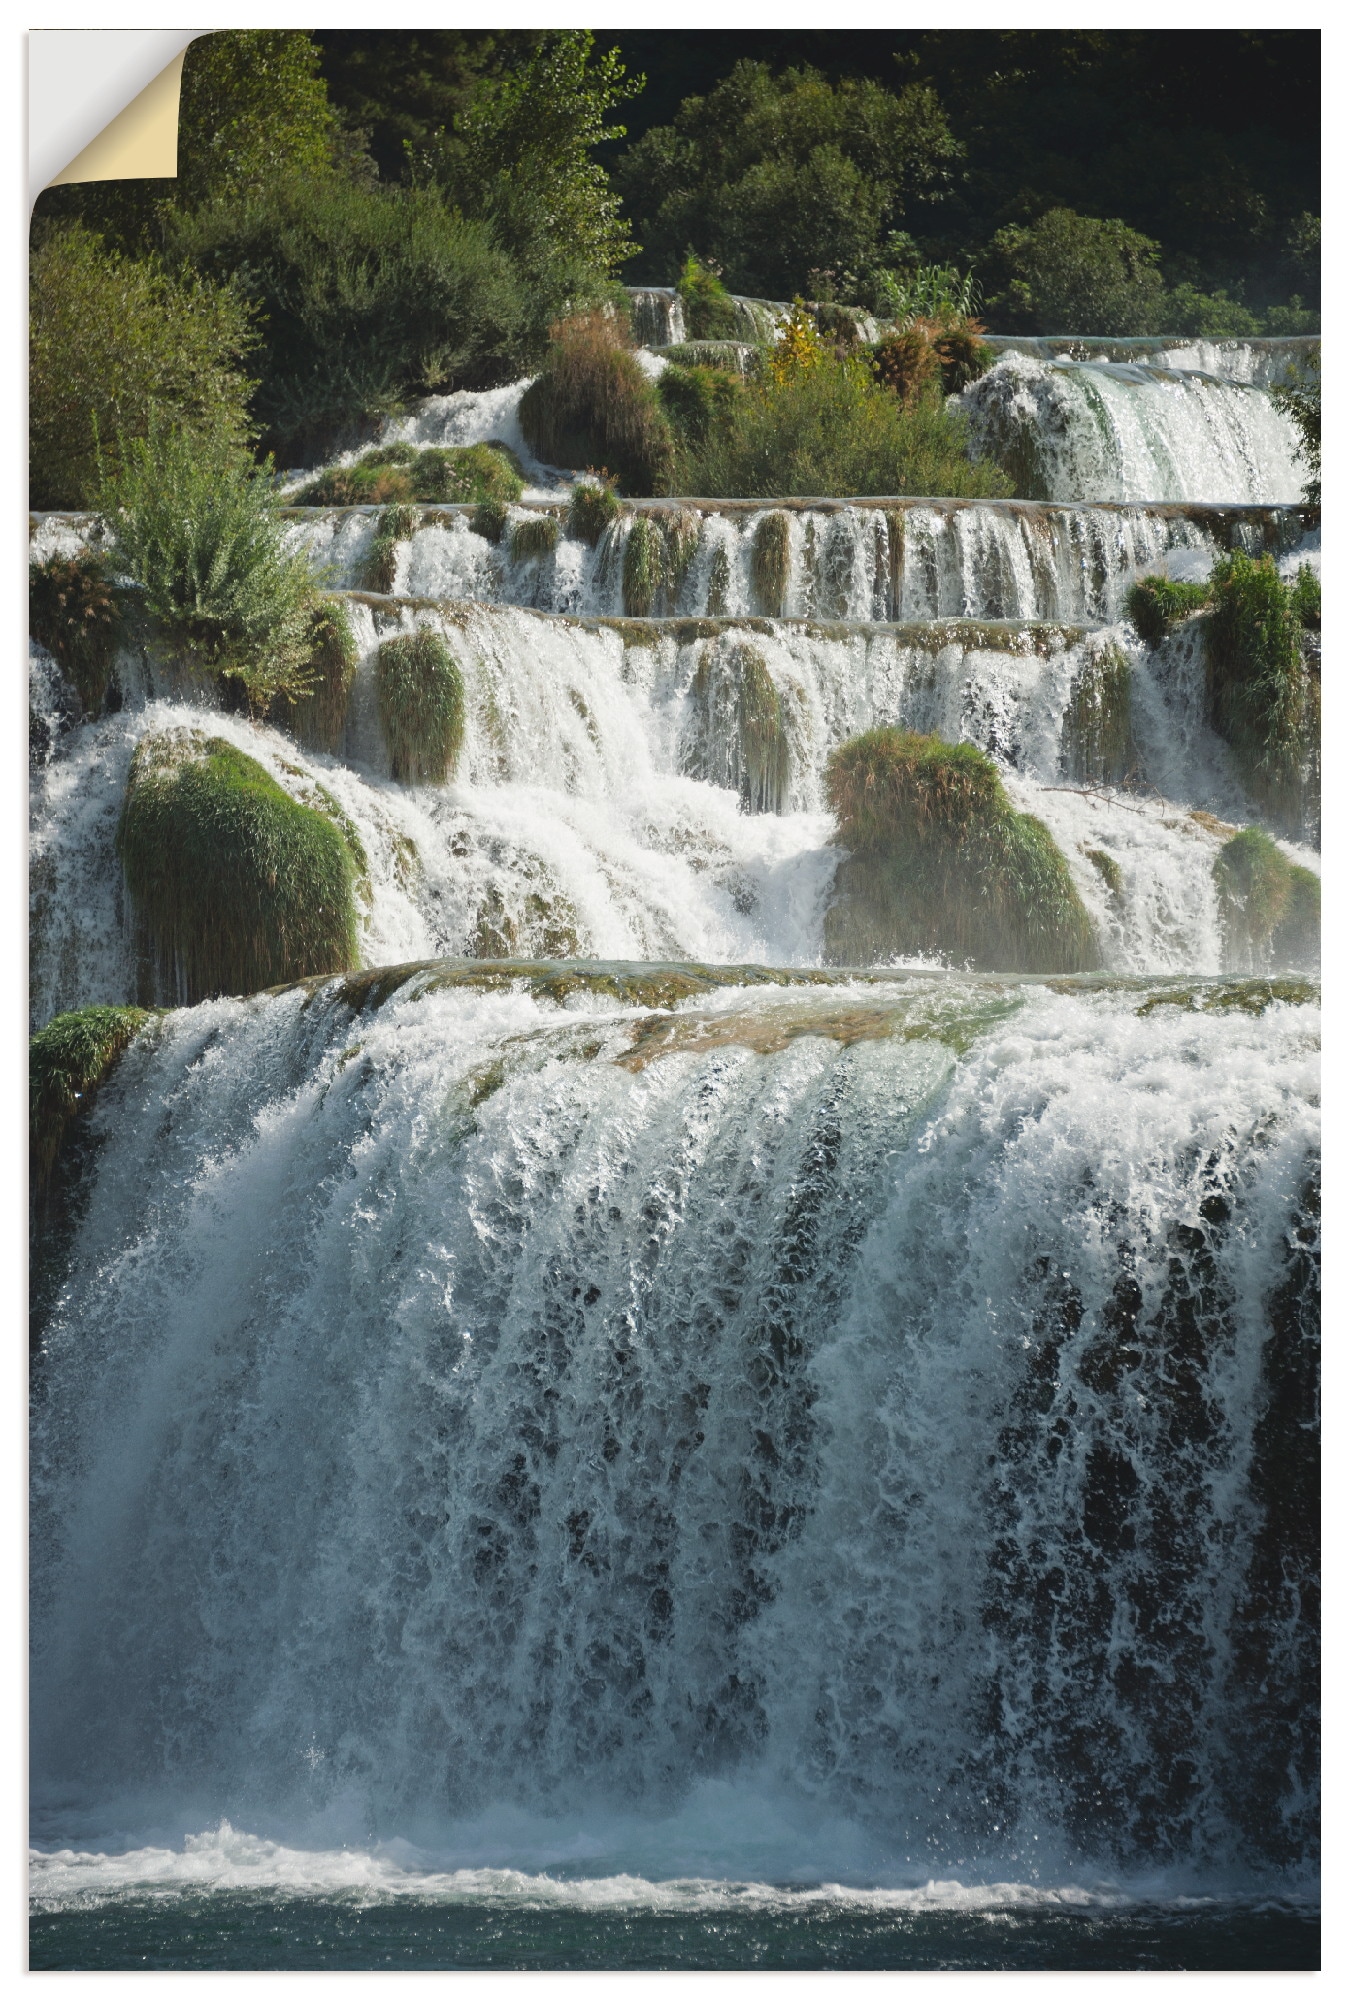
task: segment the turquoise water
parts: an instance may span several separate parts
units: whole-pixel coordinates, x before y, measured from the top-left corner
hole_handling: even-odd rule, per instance
[[[1321,1963],[1318,1913],[1293,1905],[1096,1909],[868,1910],[848,1902],[784,1894],[771,1912],[726,1907],[689,1913],[637,1908],[592,1911],[478,1902],[357,1902],[233,1890],[158,1901],[137,1899],[33,1915],[30,1965],[35,1969],[94,1969],[901,1970],[965,1969],[1314,1970]]]

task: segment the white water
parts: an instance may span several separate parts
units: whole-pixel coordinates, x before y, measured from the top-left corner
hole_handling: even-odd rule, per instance
[[[1259,1798],[1267,1834],[1300,1805],[1251,1745],[1229,1637],[1260,1512],[1248,1496],[1268,1289],[1279,1280],[1316,1130],[1315,1011],[1275,1004],[1260,1015],[1143,1004],[1146,994],[928,980],[783,992],[732,989],[678,1010],[676,1046],[645,1060],[653,1016],[583,993],[564,1007],[514,992],[411,991],[357,1017],[335,999],[222,1001],[172,1015],[133,1047],[91,1114],[104,1143],[73,1270],[46,1347],[38,1428],[34,1774],[45,1843],[107,1845],[109,1831],[220,1817],[306,1849],[402,1838],[453,1846],[454,1823],[499,1811],[497,1865],[520,1865],[537,1821],[610,1827],[607,1875],[636,1816],[630,1872],[757,1875],[798,1812],[800,1866],[853,1866],[892,1882],[1072,1880],[1087,1857],[1169,1846],[1199,1867],[1232,1868]],[[718,1865],[670,1867],[694,1830],[655,1831],[709,1778],[732,1786],[744,1809]],[[1205,1316],[1201,1407],[1174,1369],[1196,1306]],[[1157,1824],[1149,1793],[1179,1742],[1194,1779]],[[1135,1290],[1131,1359],[1111,1361],[1123,1287]],[[1055,1574],[1065,1616],[1048,1628],[1026,1614]],[[1296,1670],[1295,1631],[1271,1654],[1270,1681]],[[1157,1674],[1186,1676],[1185,1710],[1155,1694]],[[1175,1639],[1204,1606],[1205,1648]]]
[[[971,447],[997,459],[1016,478],[1018,491],[1051,500],[1249,502],[1286,503],[1298,500],[1308,476],[1297,457],[1297,434],[1291,420],[1260,389],[1198,374],[1128,364],[1050,361],[1010,353],[954,400],[970,419]]]

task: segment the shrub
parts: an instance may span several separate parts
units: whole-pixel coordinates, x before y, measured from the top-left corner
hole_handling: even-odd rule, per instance
[[[101,712],[123,622],[121,599],[104,556],[87,551],[74,556],[53,555],[29,568],[30,631],[33,637],[55,658],[78,695],[82,713],[89,718]]]
[[[186,730],[142,738],[133,759],[116,836],[140,940],[143,985],[185,1005],[222,993],[248,994],[294,978],[351,969],[357,962],[353,859],[347,841],[330,819],[292,799],[256,761],[223,740]]]
[[[485,224],[454,214],[434,189],[389,186],[331,176],[285,179],[243,201],[216,202],[170,223],[169,248],[212,277],[239,275],[265,326],[254,409],[268,444],[289,463],[313,461],[337,439],[403,408],[409,398],[439,389],[511,379],[538,344],[519,275]]]
[[[306,661],[311,684],[308,693],[282,708],[279,718],[305,746],[335,754],[342,744],[350,695],[358,660],[358,650],[345,607],[338,599],[327,599],[315,605],[310,616]]]
[[[441,784],[452,775],[462,747],[465,715],[462,674],[443,638],[426,628],[385,641],[378,650],[376,668],[378,712],[394,778],[400,782]]]
[[[287,552],[272,490],[270,463],[255,467],[227,440],[201,440],[152,416],[149,434],[125,445],[119,470],[104,479],[98,501],[110,539],[110,560],[139,585],[139,599],[159,648],[188,670],[220,674],[243,685],[251,709],[260,712],[278,695],[303,695],[307,686],[305,663],[315,581],[304,554]]]
[[[680,472],[681,490],[693,494],[745,497],[909,494],[975,496],[1007,495],[1013,490],[1006,476],[993,465],[966,457],[963,420],[936,400],[919,400],[907,407],[878,383],[864,360],[825,357],[748,384],[735,401],[729,422],[683,456]]]
[[[1311,357],[1309,378],[1290,381],[1271,390],[1272,400],[1291,417],[1299,433],[1299,454],[1311,473],[1311,479],[1304,489],[1304,502],[1311,507],[1320,506],[1320,349]]]
[[[406,444],[394,444],[365,452],[354,463],[326,470],[294,496],[293,504],[345,506],[388,502],[473,503],[496,500],[509,504],[519,499],[525,483],[503,449],[486,443],[463,447],[432,447],[421,450]]]
[[[1271,966],[1306,969],[1316,965],[1320,943],[1320,881],[1311,871],[1292,863],[1266,832],[1249,826],[1227,841],[1216,858],[1213,873],[1218,890],[1228,958],[1239,961],[1235,969],[1258,970]]]
[[[827,792],[852,858],[840,870],[841,897],[827,914],[827,950],[834,962],[858,962],[919,953],[942,953],[984,969],[1073,973],[1099,964],[1095,935],[1062,856],[1041,822],[1013,810],[992,760],[974,747],[885,727],[859,737],[833,753],[826,771]]]
[[[511,561],[516,562],[544,558],[552,553],[556,547],[560,532],[558,519],[553,513],[529,514],[513,526],[509,545]]]
[[[76,1117],[88,1111],[100,1086],[150,1015],[138,1007],[92,1006],[56,1016],[30,1040],[30,1167],[33,1194],[40,1199],[47,1187],[67,1130]]]
[[[1141,639],[1150,646],[1158,646],[1177,622],[1205,606],[1209,602],[1210,590],[1209,584],[1175,581],[1161,575],[1144,577],[1131,585],[1126,602],[1127,615]]]
[[[995,322],[1011,331],[1105,335],[1145,335],[1159,330],[1165,311],[1166,291],[1157,264],[1160,245],[1119,221],[1083,216],[1067,208],[1054,208],[1029,226],[1013,224],[997,231],[991,254],[1005,281],[1002,292],[990,298],[989,311]]]
[[[233,287],[186,276],[172,277],[154,258],[135,261],[106,249],[88,230],[75,225],[51,234],[33,254],[30,275],[30,504],[36,508],[78,508],[93,505],[99,485],[98,443],[109,467],[114,469],[127,442],[147,435],[153,410],[193,439],[241,443],[250,435],[247,410],[251,385],[238,366],[257,342],[248,308]]]
[[[1247,338],[1260,335],[1263,330],[1260,318],[1236,300],[1229,299],[1223,289],[1208,295],[1189,283],[1183,282],[1167,293],[1161,313],[1169,332],[1209,338]]]
[[[939,386],[944,394],[957,393],[987,370],[993,360],[993,351],[982,341],[983,327],[974,319],[918,318],[884,338],[871,350],[872,364],[879,379],[909,405],[921,400]]]
[[[624,492],[641,495],[663,493],[669,488],[673,456],[672,436],[655,389],[630,351],[623,347],[613,323],[597,312],[576,317],[557,326],[541,373],[525,392],[518,411],[522,430],[534,453],[551,464],[578,469],[606,465]]]
[[[363,566],[363,584],[366,589],[382,594],[392,593],[396,578],[398,545],[410,539],[417,530],[418,517],[415,509],[405,504],[396,504],[385,508],[377,519],[375,532]]]
[[[729,421],[741,387],[741,379],[714,367],[669,365],[657,381],[657,394],[664,413],[678,442],[687,448],[701,444],[711,431]]]
[[[676,290],[682,302],[686,334],[692,340],[736,339],[744,331],[739,310],[715,271],[701,263],[691,254],[686,260],[676,284]]]
[[[618,498],[607,483],[589,480],[578,482],[573,488],[569,505],[567,520],[569,534],[595,547],[619,512]]]
[[[1307,563],[1299,566],[1294,582],[1290,587],[1292,609],[1301,626],[1309,630],[1320,630],[1320,610],[1321,606],[1320,575]]]
[[[1317,720],[1317,688],[1304,664],[1294,594],[1283,582],[1270,555],[1254,559],[1238,551],[1216,561],[1209,580],[1213,611],[1207,631],[1207,674],[1212,721],[1233,749],[1249,785],[1277,820],[1295,830],[1301,826],[1306,772],[1314,745]]]

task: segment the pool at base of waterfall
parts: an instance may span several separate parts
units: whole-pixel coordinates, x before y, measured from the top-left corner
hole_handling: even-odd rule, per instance
[[[545,1867],[465,1865],[462,1849],[438,1857],[397,1840],[374,1846],[300,1850],[242,1833],[226,1822],[175,1847],[147,1847],[119,1852],[33,1851],[29,1965],[35,1970],[1314,1970],[1321,1961],[1317,1903],[1296,1889],[1274,1894],[1148,1881],[925,1879],[914,1869],[892,1869],[882,1881],[760,1880],[702,1873],[663,1878],[615,1868],[615,1853],[585,1857],[585,1839],[564,1837],[575,1858]],[[654,1858],[650,1840],[635,1844],[637,1866]]]

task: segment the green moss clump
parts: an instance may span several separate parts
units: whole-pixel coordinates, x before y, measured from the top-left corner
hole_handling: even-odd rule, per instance
[[[1248,826],[1226,843],[1213,864],[1228,957],[1242,970],[1262,970],[1269,966],[1308,969],[1316,966],[1320,949],[1320,881],[1311,871],[1292,863],[1266,832]]]
[[[776,510],[763,515],[756,524],[751,545],[751,578],[758,609],[765,616],[778,617],[783,615],[790,572],[790,526],[787,514]]]
[[[716,272],[691,255],[687,259],[676,284],[676,291],[683,305],[686,335],[691,340],[735,339],[743,336],[744,328],[740,311]]]
[[[1110,894],[1114,896],[1119,894],[1123,885],[1122,872],[1115,858],[1104,850],[1095,848],[1085,850],[1085,856],[1101,878]]]
[[[662,408],[679,442],[686,445],[700,445],[714,427],[729,420],[737,398],[742,390],[742,377],[719,368],[707,366],[684,366],[672,364],[665,369],[657,381],[657,393]]]
[[[336,599],[319,602],[311,614],[309,668],[312,681],[311,690],[273,718],[282,722],[302,745],[335,754],[342,744],[350,695],[358,660],[358,650],[345,607]]]
[[[1203,608],[1209,602],[1209,584],[1174,581],[1164,576],[1148,576],[1131,585],[1127,598],[1127,614],[1140,638],[1150,646],[1160,645],[1170,629],[1180,620]]]
[[[462,748],[465,712],[462,672],[439,634],[424,628],[383,642],[376,657],[376,687],[380,722],[395,779],[405,783],[444,783],[452,775]]]
[[[1305,814],[1307,781],[1316,746],[1319,688],[1304,660],[1294,593],[1284,584],[1270,555],[1253,559],[1238,551],[1216,561],[1210,583],[1213,611],[1207,631],[1208,687],[1213,724],[1233,749],[1247,783],[1271,816],[1292,831],[1300,830]]]
[[[762,654],[746,644],[735,647],[733,657],[739,680],[737,727],[738,755],[737,783],[743,809],[749,813],[781,813],[785,805],[790,775],[790,753],[783,718],[781,698]]]
[[[222,993],[247,994],[305,975],[348,970],[358,962],[353,891],[355,868],[347,842],[327,817],[293,800],[257,762],[224,740],[186,731],[144,737],[133,758],[116,838],[140,938],[143,987],[188,1005]]]
[[[619,501],[612,487],[605,483],[585,479],[573,487],[568,511],[567,522],[569,534],[585,541],[593,547],[597,545],[607,529],[619,513]]]
[[[632,522],[624,548],[623,569],[623,600],[625,615],[632,617],[649,616],[665,577],[664,537],[659,523],[648,516],[638,515]]]
[[[832,962],[860,964],[919,953],[942,953],[980,969],[1068,973],[1094,969],[1101,963],[1095,935],[1063,857],[1043,824],[1012,809],[993,761],[971,744],[954,745],[894,728],[881,728],[848,742],[833,754],[825,772],[829,799],[852,857],[838,872],[839,898],[826,915],[826,950]]]
[[[68,1127],[76,1116],[88,1110],[98,1088],[150,1015],[138,1007],[92,1006],[57,1016],[30,1040],[30,1168],[33,1194],[39,1199],[46,1189]]]
[[[1129,774],[1136,760],[1131,719],[1131,673],[1128,660],[1118,647],[1109,645],[1090,655],[1074,678],[1062,725],[1062,754],[1068,776],[1087,784],[1118,784]]]
[[[497,500],[488,500],[479,503],[471,519],[472,531],[494,545],[499,545],[506,531],[509,518],[507,504]]]
[[[409,505],[400,503],[385,507],[377,520],[375,534],[367,554],[362,574],[362,588],[384,595],[392,592],[396,578],[398,544],[412,538],[418,526],[417,510]]]
[[[521,562],[531,559],[541,559],[552,553],[556,547],[560,532],[558,518],[549,512],[530,516],[517,522],[512,529],[509,548],[512,562]]]
[[[669,603],[673,609],[676,597],[697,551],[701,534],[701,524],[697,515],[689,510],[680,509],[666,515],[663,524],[665,548],[664,563]]]
[[[504,446],[482,443],[464,447],[430,447],[421,450],[407,443],[394,443],[367,452],[351,464],[325,471],[295,495],[293,505],[346,506],[405,502],[452,503],[514,502],[520,497],[524,483],[518,465]]]
[[[79,697],[82,713],[87,717],[97,716],[102,710],[123,621],[121,600],[104,557],[87,551],[74,556],[53,555],[29,569],[30,633],[57,661]]]

